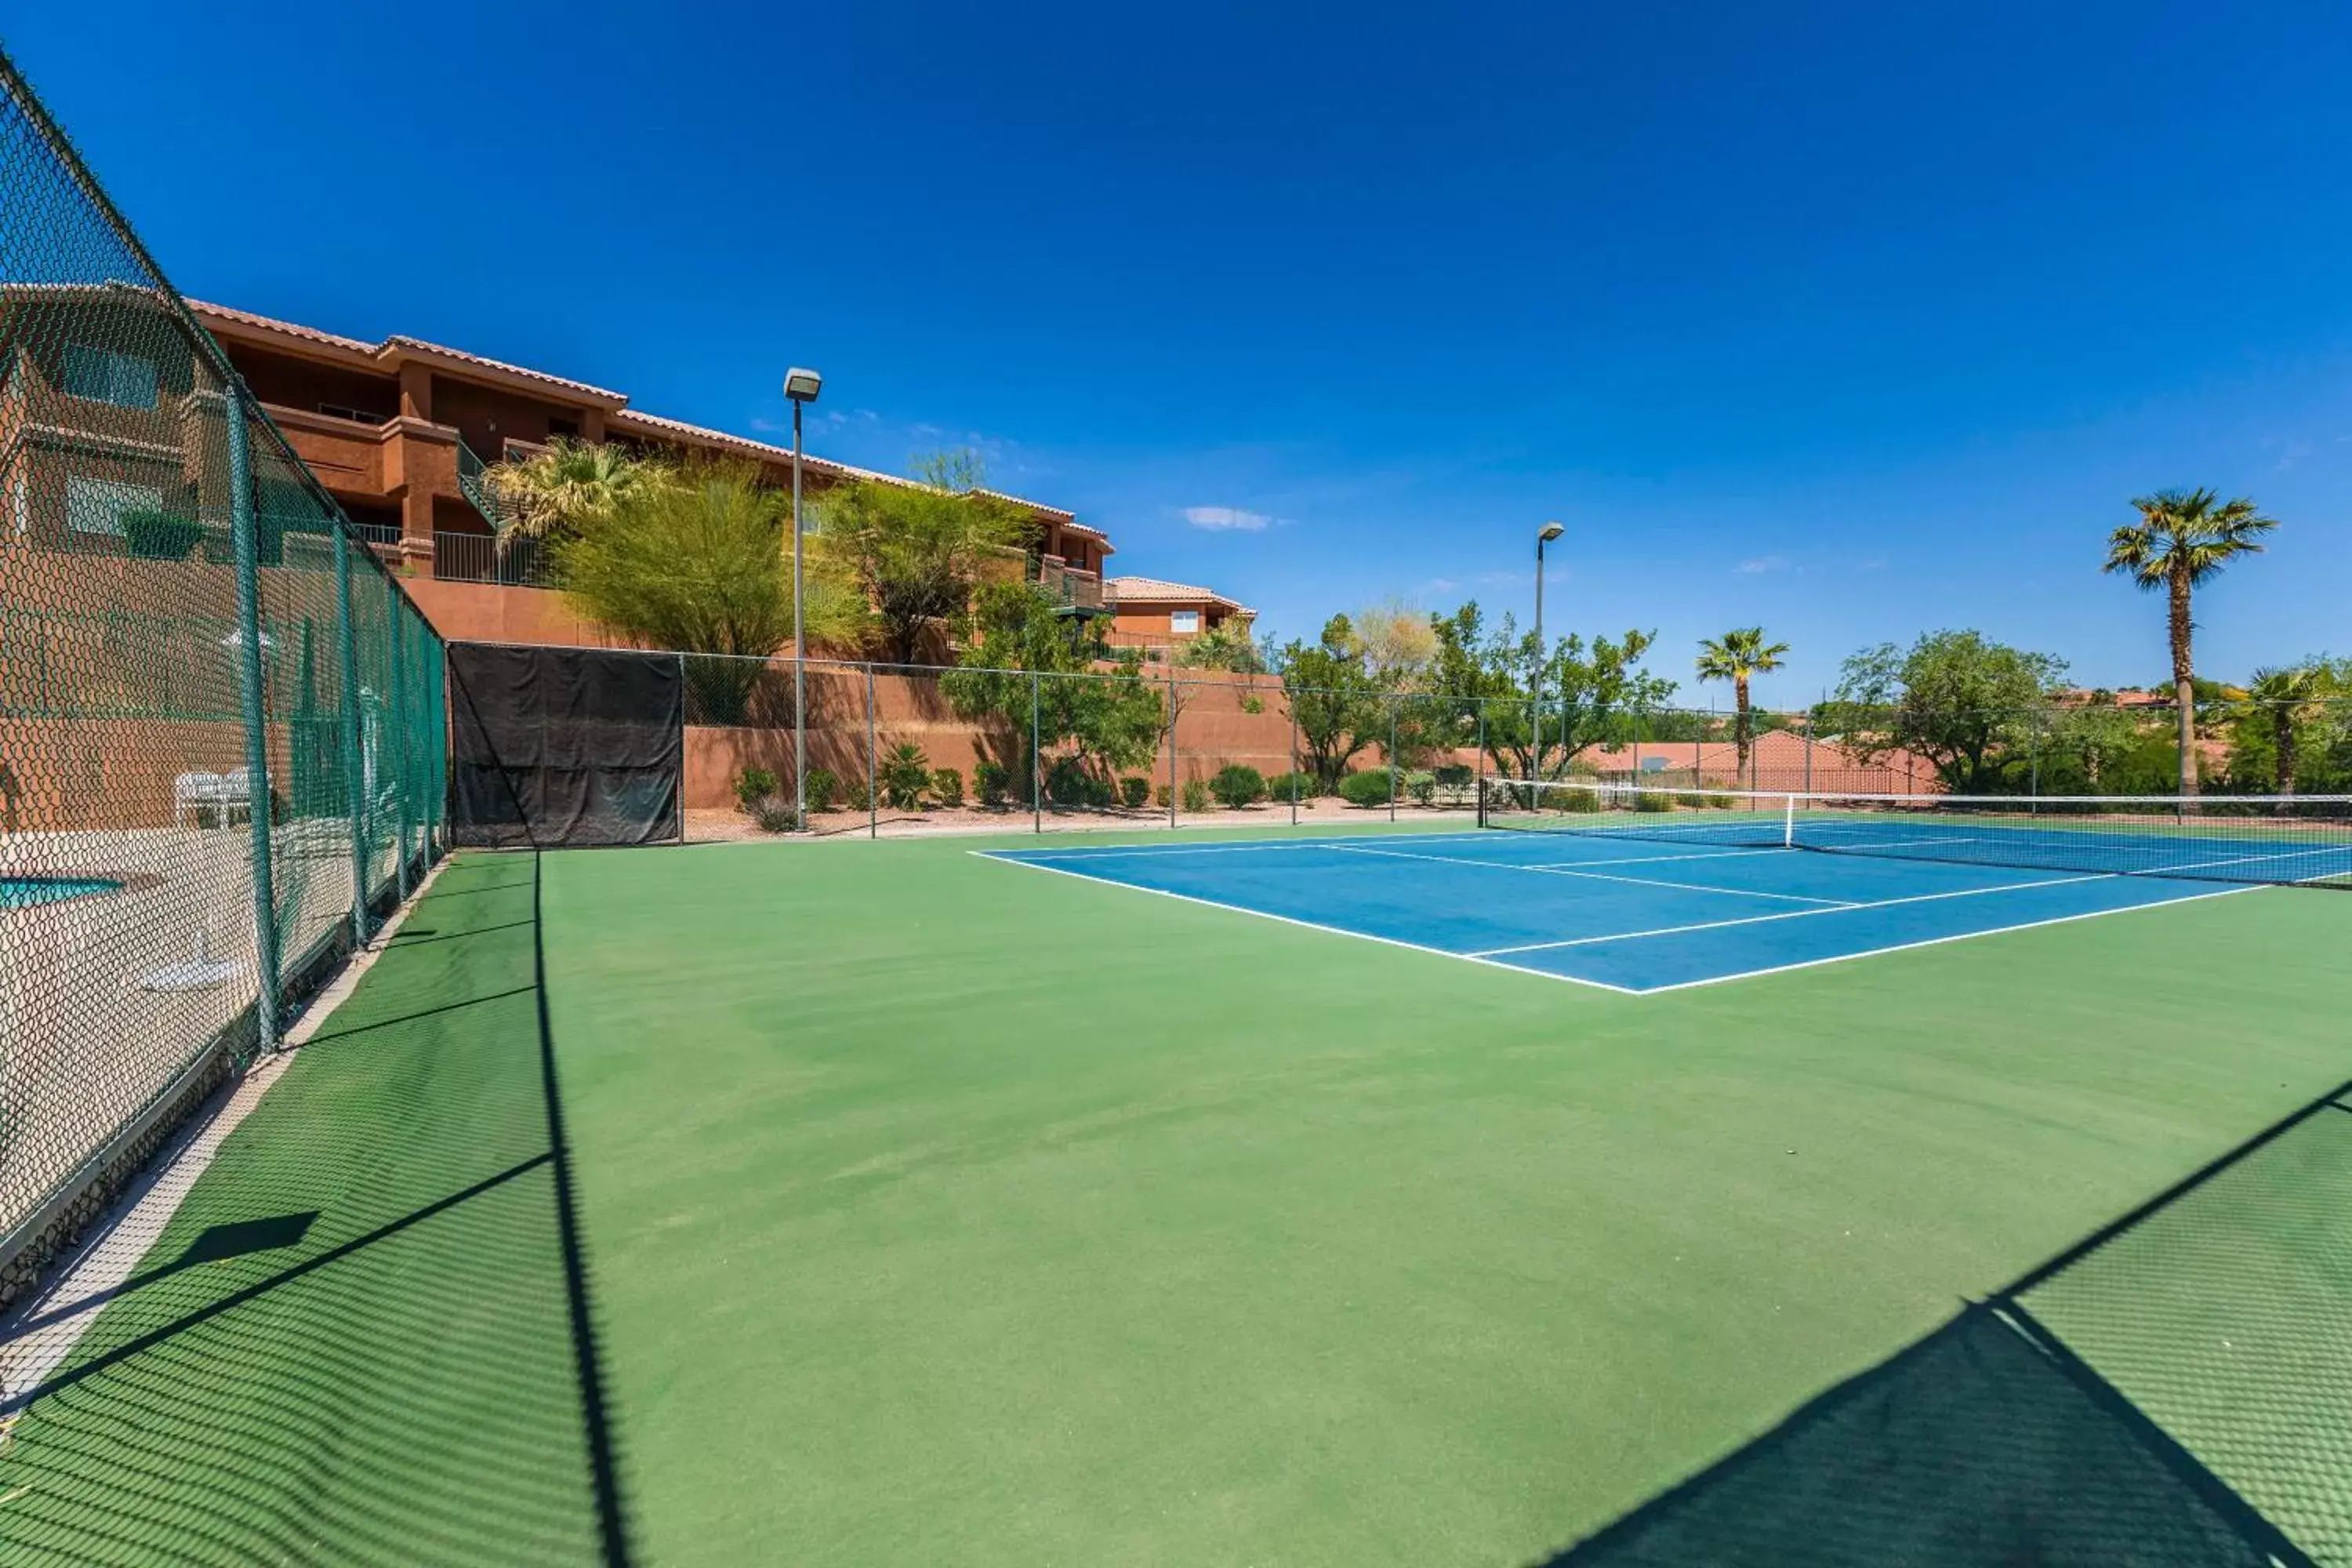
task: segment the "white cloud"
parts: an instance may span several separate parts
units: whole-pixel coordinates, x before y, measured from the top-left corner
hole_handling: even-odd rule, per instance
[[[1276,521],[1268,515],[1234,508],[1213,506],[1195,506],[1182,509],[1181,515],[1192,527],[1213,531],[1262,531]]]
[[[1738,573],[1744,574],[1759,574],[1786,570],[1790,563],[1785,556],[1770,555],[1743,561],[1737,568]]]

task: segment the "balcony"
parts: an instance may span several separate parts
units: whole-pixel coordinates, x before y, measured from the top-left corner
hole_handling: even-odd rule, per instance
[[[1054,601],[1056,615],[1087,618],[1116,613],[1116,595],[1107,587],[1097,573],[1070,568],[1048,557],[1039,567],[1038,584]]]
[[[496,536],[446,531],[436,531],[434,576],[436,580],[529,587],[555,587],[552,558],[539,539],[509,537],[502,550]]]

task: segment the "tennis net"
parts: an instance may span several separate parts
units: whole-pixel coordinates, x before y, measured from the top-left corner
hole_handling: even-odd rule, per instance
[[[1786,848],[2095,874],[2147,876],[2352,889],[2352,795],[2264,796],[1984,796],[1691,790],[1577,779],[1533,782],[1489,779],[1481,798],[1481,826],[1500,829],[1661,840],[1722,849]]]

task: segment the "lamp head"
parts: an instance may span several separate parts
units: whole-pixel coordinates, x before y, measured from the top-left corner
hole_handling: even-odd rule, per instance
[[[793,367],[787,371],[783,388],[785,396],[793,403],[800,404],[813,403],[819,397],[823,379],[817,371],[800,367]]]
[[[1539,542],[1554,542],[1562,537],[1564,531],[1563,525],[1557,521],[1548,521],[1541,528],[1538,534]]]

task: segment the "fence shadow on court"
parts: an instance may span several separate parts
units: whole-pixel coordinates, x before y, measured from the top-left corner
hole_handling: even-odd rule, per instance
[[[2095,1563],[2160,1568],[2345,1561],[2352,1538],[2352,1084],[2312,1102],[1886,1361],[1818,1396],[1764,1436],[1554,1557],[1543,1568],[1626,1568],[1652,1564],[1902,1564],[1942,1568]]]
[[[88,1561],[611,1563],[625,1560],[614,1467],[588,1319],[541,1001],[531,861],[504,857],[454,864],[361,989],[232,1136],[138,1272],[118,1288],[81,1342],[0,1436],[0,1561]]]

